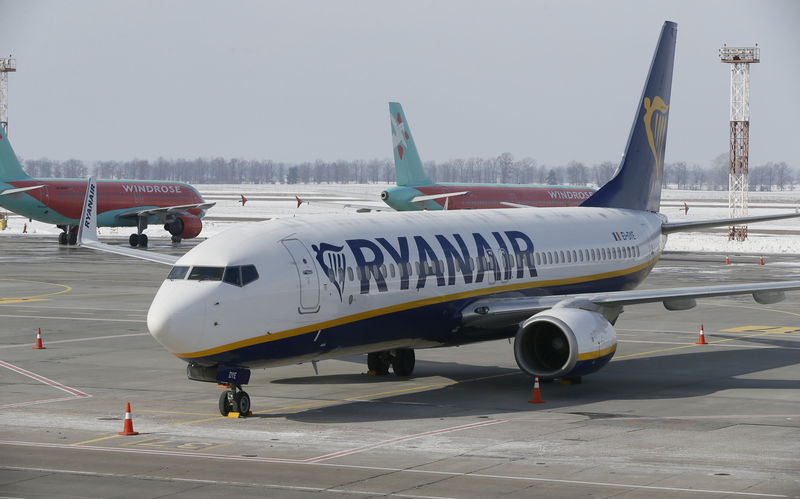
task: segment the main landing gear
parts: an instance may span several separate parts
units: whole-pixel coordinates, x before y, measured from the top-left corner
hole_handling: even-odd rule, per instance
[[[231,388],[225,391],[220,395],[219,402],[219,410],[222,416],[227,416],[231,413],[238,413],[242,416],[249,416],[251,409],[250,396],[242,390],[241,385],[235,384],[227,384]]]
[[[131,247],[135,247],[146,248],[148,245],[148,238],[146,234],[143,234],[143,232],[147,227],[147,216],[140,216],[137,220],[137,234],[131,234],[129,238],[129,243]]]
[[[77,244],[77,240],[78,226],[67,226],[61,225],[57,226],[63,230],[59,235],[58,241],[59,245],[68,245],[72,246]]]
[[[382,376],[388,375],[390,366],[397,376],[406,377],[410,376],[413,372],[415,365],[415,355],[413,349],[403,348],[369,353],[367,359],[368,367],[370,374]]]

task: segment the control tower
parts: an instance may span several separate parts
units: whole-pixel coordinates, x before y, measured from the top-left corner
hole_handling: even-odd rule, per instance
[[[748,216],[748,206],[749,182],[748,176],[749,166],[749,126],[750,64],[760,62],[760,50],[757,46],[753,47],[729,47],[725,45],[719,51],[721,62],[730,64],[730,136],[729,159],[729,214],[731,218]],[[747,237],[747,225],[729,227],[729,240],[744,241]]]
[[[12,72],[16,72],[16,61],[10,54],[8,58],[0,58],[0,126],[2,129],[2,134],[6,136],[8,129],[8,74]]]

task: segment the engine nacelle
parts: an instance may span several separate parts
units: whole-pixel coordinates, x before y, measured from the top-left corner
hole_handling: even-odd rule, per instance
[[[202,222],[200,218],[191,214],[182,214],[175,218],[175,220],[164,225],[164,229],[168,231],[171,235],[179,237],[183,239],[190,239],[198,236],[202,229]]]
[[[557,307],[536,314],[522,323],[516,335],[514,345],[515,358],[520,369],[529,374],[545,379],[559,378],[589,374],[602,368],[613,356],[616,350],[617,343],[615,329],[601,314],[577,308],[561,308]]]

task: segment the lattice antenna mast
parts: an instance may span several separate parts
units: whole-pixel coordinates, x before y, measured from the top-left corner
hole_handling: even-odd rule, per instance
[[[731,73],[730,84],[730,136],[729,159],[729,214],[730,218],[747,216],[748,212],[749,180],[749,131],[750,107],[749,103],[750,89],[750,64],[760,62],[760,49],[756,47],[731,47],[723,46],[719,52],[721,62],[730,64]],[[729,240],[744,241],[747,237],[747,225],[729,227]]]
[[[16,61],[10,54],[8,58],[0,58],[0,126],[4,135],[7,134],[8,128],[8,74],[12,72],[16,72]]]

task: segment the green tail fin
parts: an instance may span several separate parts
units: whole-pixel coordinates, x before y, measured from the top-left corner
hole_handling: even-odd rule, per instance
[[[0,128],[0,181],[13,180],[19,180],[31,178],[24,172],[11,146],[7,136],[4,131]]]
[[[428,185],[433,183],[428,177],[425,172],[408,124],[400,104],[395,102],[389,102],[391,130],[393,141],[393,151],[397,186],[413,186]]]

